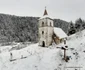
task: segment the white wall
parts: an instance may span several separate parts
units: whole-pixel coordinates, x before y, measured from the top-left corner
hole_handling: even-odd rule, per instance
[[[42,41],[44,41],[46,46],[49,46],[52,42],[53,29],[53,21],[52,20],[48,18],[44,18],[44,19],[39,20],[39,45],[42,45]],[[44,27],[42,27],[42,22],[44,22]],[[42,31],[44,31],[44,34],[42,34]],[[51,25],[50,27],[50,23],[51,21]]]

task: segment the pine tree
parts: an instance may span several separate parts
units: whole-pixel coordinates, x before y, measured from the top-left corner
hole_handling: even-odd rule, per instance
[[[69,30],[68,31],[68,35],[70,35],[76,33],[76,30],[74,25],[72,21],[71,20]]]

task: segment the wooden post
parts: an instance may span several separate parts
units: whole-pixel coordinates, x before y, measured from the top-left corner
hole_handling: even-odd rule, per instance
[[[67,48],[66,44],[66,40],[64,40],[64,58],[66,62],[66,48]]]
[[[64,44],[66,44],[66,40],[64,40]]]
[[[63,58],[66,62],[67,57],[66,59],[66,49],[67,48],[63,47],[60,49],[64,50],[64,58]]]
[[[66,49],[64,47],[64,60],[66,60]]]
[[[10,61],[12,61],[12,57],[13,57],[12,53],[10,51]]]

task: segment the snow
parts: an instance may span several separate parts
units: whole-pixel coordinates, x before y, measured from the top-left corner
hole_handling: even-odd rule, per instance
[[[67,34],[60,28],[54,27],[54,32],[60,39],[63,38],[67,37]]]
[[[38,20],[46,18],[50,18],[51,19],[49,15],[45,15],[39,18],[41,19]]]
[[[33,44],[35,45],[31,45],[23,49],[19,50],[15,50],[11,51],[12,55],[13,53],[13,58],[11,59],[17,59],[14,61],[10,62],[10,52],[9,52],[1,53],[0,56],[0,70],[3,70],[1,69],[6,70],[38,70],[36,69],[41,70],[48,70],[49,69],[50,70],[55,69],[57,64],[59,63],[61,63],[61,57],[59,57],[60,52],[59,51],[58,49],[43,48],[38,46],[38,44]],[[22,59],[21,59],[23,55],[23,57],[27,57]],[[58,60],[59,60],[58,63],[55,61]]]
[[[85,53],[84,50],[85,52],[85,30],[82,31],[77,33],[69,37],[68,36],[67,44],[69,48],[67,51],[67,55],[71,56],[72,59],[66,64],[66,67],[82,67],[81,70],[85,70],[85,62],[84,64],[85,60],[85,55],[84,57]],[[70,69],[69,68],[69,70],[70,70]]]
[[[75,69],[79,70],[78,68],[72,68],[75,67],[83,67],[80,70],[85,70],[85,55],[84,57],[85,53],[85,30],[81,31],[83,32],[79,32],[73,35],[68,37],[67,40],[68,50],[66,51],[66,55],[69,56],[70,56],[70,60],[67,62],[66,63],[63,59],[62,61],[63,55],[63,50],[57,48],[55,47],[59,47],[63,46],[63,42],[62,44],[49,46],[48,48],[46,47],[42,47],[38,46],[38,42],[37,44],[26,45],[28,46],[18,50],[16,49],[10,51],[10,48],[11,47],[11,46],[8,46],[4,47],[4,52],[1,52],[0,55],[0,70],[77,70]],[[10,62],[11,56],[10,58],[10,54],[11,52],[13,56],[12,59],[13,61]],[[73,67],[71,68],[67,68],[67,69],[64,67]],[[3,48],[2,46],[1,48],[0,46],[0,49]],[[9,48],[9,49],[6,49],[5,48]]]

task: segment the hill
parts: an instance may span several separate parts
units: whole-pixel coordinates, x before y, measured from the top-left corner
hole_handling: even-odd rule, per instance
[[[0,14],[0,42],[14,42],[12,41],[19,42],[24,42],[28,41],[33,42],[37,42],[38,40],[38,21],[39,17],[23,17],[11,15],[4,14]],[[67,34],[68,31],[69,23],[65,21],[58,19],[54,19],[54,25],[55,27],[59,27],[63,29]]]
[[[13,50],[10,51],[10,49],[14,47],[16,45],[12,46],[12,45],[6,47],[2,47],[0,48],[5,48],[1,51],[0,58],[0,70],[49,70],[47,69],[52,70],[79,70],[78,66],[79,67],[83,69],[80,70],[85,70],[85,55],[84,57],[85,53],[85,30],[82,31],[77,33],[73,35],[68,37],[67,41],[68,49],[66,52],[66,55],[70,57],[70,60],[67,62],[66,63],[63,59],[64,55],[63,57],[64,52],[63,54],[64,51],[60,49],[59,49],[55,47],[60,47],[64,46],[62,42],[62,44],[49,46],[48,48],[44,48],[37,45],[39,44],[35,44],[27,45],[26,44],[23,46],[28,46],[22,49],[18,50],[17,49]],[[10,62],[11,57],[10,54],[11,53],[12,53],[12,57],[13,61]],[[23,45],[21,44],[19,44],[18,47]]]

